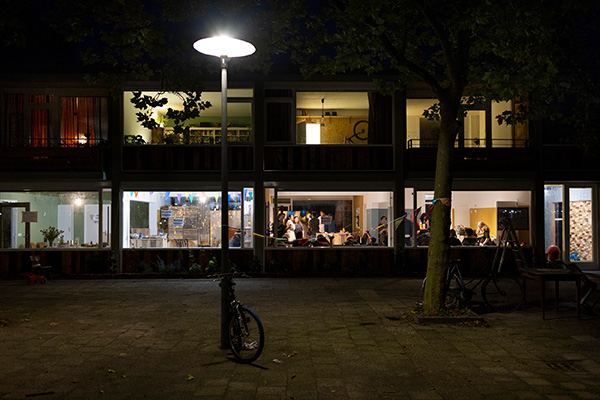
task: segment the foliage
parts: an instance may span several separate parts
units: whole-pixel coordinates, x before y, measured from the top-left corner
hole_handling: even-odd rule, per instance
[[[54,227],[50,226],[49,228],[40,230],[43,236],[45,241],[47,241],[51,246],[54,241],[54,240],[64,233],[65,232]]]
[[[200,92],[183,91],[181,92],[171,92],[182,99],[183,109],[179,110],[168,107],[165,118],[173,122],[173,133],[166,137],[165,141],[170,144],[178,143],[180,139],[185,144],[190,144],[190,126],[186,125],[186,121],[199,117],[201,111],[211,106],[210,102],[202,101]],[[139,110],[136,114],[138,122],[144,127],[148,129],[155,129],[161,126],[154,116],[154,109],[159,107],[163,108],[168,104],[168,99],[164,97],[165,91],[162,91],[153,96],[143,95],[141,91],[135,91],[131,100],[135,108]]]
[[[477,103],[488,104],[492,101],[513,101],[518,107],[497,117],[498,123],[515,123],[533,117],[560,117],[560,108],[552,108],[551,104],[560,104],[575,87],[582,91],[577,98],[578,104],[588,104],[597,94],[595,84],[588,89],[575,82],[583,82],[582,76],[590,76],[585,69],[586,62],[597,66],[597,54],[594,44],[599,37],[597,27],[598,5],[587,2],[496,0],[473,1],[465,0],[333,0],[318,2],[272,0],[273,14],[259,31],[279,42],[273,48],[287,51],[305,75],[355,73],[367,73],[386,92],[402,90],[408,82],[421,81],[429,87],[440,102],[424,112],[426,118],[440,120],[440,130],[434,187],[434,199],[452,198],[452,153],[465,111]],[[427,313],[437,313],[443,305],[442,292],[443,271],[449,259],[448,233],[450,225],[450,205],[438,202],[433,209],[424,306]]]
[[[218,261],[214,255],[209,261],[207,266],[205,270],[203,271],[206,273],[215,273],[219,272],[219,265]]]

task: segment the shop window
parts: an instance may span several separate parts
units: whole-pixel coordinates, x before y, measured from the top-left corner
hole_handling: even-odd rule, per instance
[[[202,191],[184,192],[175,191],[155,192],[130,191],[123,194],[123,248],[220,247],[221,243],[221,192]],[[231,247],[252,247],[253,219],[253,190],[247,187],[243,192],[233,191],[229,192],[228,206],[229,222],[229,242]]]
[[[269,206],[267,210],[268,242],[270,246],[300,246],[307,247],[365,245],[391,246],[393,242],[393,229],[387,228],[394,223],[392,192],[313,192],[294,192],[278,191],[275,197],[275,189],[266,189],[266,196]],[[289,233],[293,224],[294,234]]]
[[[38,248],[51,246],[68,248],[81,247],[97,248],[101,238],[101,246],[106,247],[110,245],[110,191],[103,191],[101,195],[95,192],[0,192],[0,204],[1,212],[0,219],[2,248]],[[53,227],[61,233],[50,244],[49,236],[44,234],[41,230],[51,231]]]
[[[296,121],[295,144],[391,144],[391,122],[392,106],[391,97],[385,96],[378,92],[296,92]]]
[[[151,110],[152,118],[159,124],[159,128],[150,130],[141,126],[137,119],[136,113],[140,111],[131,102],[133,92],[124,92],[124,143],[174,145],[178,144],[209,145],[221,144],[221,92],[202,92],[201,99],[208,106],[200,112],[200,116],[183,122],[184,128],[189,128],[189,133],[183,134],[176,133],[174,129],[175,122],[167,117],[167,109],[183,110],[182,96],[172,93],[163,93],[146,91],[141,95],[165,97],[168,101],[164,107],[156,107]],[[227,128],[228,142],[232,144],[247,144],[253,141],[253,89],[229,89],[227,107]]]

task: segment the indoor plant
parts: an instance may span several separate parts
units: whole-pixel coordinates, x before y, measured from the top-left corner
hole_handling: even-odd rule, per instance
[[[44,240],[48,242],[49,247],[52,247],[53,245],[54,240],[64,233],[64,231],[51,226],[49,228],[40,230],[44,238]]]

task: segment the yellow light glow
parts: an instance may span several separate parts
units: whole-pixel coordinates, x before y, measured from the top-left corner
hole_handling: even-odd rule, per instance
[[[320,144],[320,124],[317,124],[313,123],[311,124],[307,124],[306,127],[306,144]]]

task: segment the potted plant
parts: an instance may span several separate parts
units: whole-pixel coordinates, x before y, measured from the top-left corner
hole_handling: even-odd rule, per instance
[[[53,243],[60,235],[64,233],[64,231],[51,226],[49,228],[40,230],[43,236],[45,241],[48,242],[49,247],[53,247]]]

